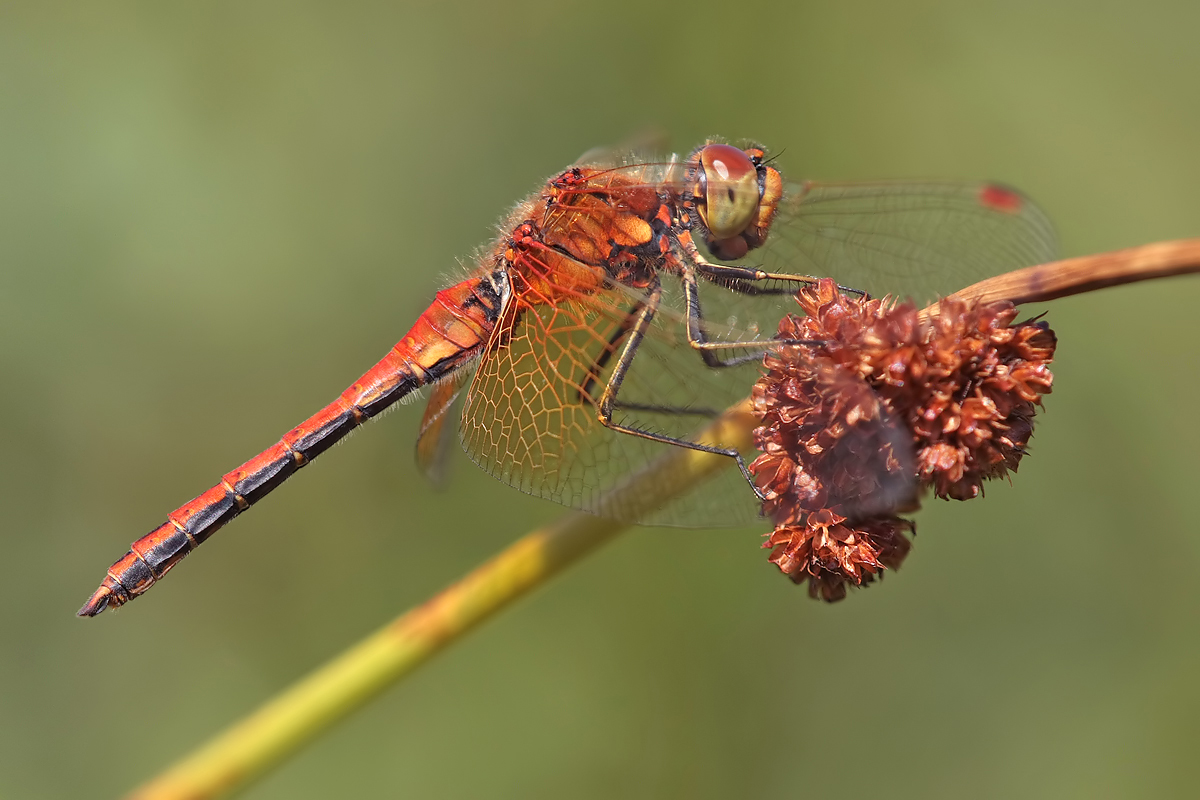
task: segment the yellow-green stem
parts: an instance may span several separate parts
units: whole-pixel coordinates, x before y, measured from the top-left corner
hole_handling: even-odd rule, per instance
[[[590,515],[575,512],[550,525],[530,533],[450,587],[363,640],[128,796],[139,800],[205,800],[228,795],[240,789],[480,623],[618,534],[626,525]],[[623,509],[646,510],[677,495],[727,464],[728,457],[680,449],[670,452],[644,472],[617,489]],[[707,430],[711,437],[748,444],[752,421],[745,403],[731,410]]]
[[[532,532],[452,586],[359,643],[128,796],[140,800],[207,800],[236,792],[483,621],[618,534],[625,525],[588,515],[572,514],[551,525]],[[1040,301],[1130,282],[1200,271],[1200,238],[1161,243],[1031,267],[981,282],[957,294],[986,301],[1007,299],[1016,303]],[[729,463],[726,457],[676,448],[616,489],[622,507],[634,514],[679,495]],[[746,400],[710,426],[704,435],[743,448],[748,445],[754,422]],[[925,313],[937,313],[933,305]]]

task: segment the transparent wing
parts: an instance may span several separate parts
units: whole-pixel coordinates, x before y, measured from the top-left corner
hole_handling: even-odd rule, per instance
[[[701,527],[741,524],[757,518],[757,500],[736,469],[725,469],[693,491],[646,514],[640,501],[626,505],[610,500],[610,491],[634,472],[667,452],[670,445],[611,430],[598,421],[596,403],[614,368],[631,316],[648,300],[646,293],[617,285],[551,305],[515,295],[504,309],[465,401],[460,432],[464,449],[485,471],[527,493],[623,521]],[[765,244],[742,263],[791,274],[835,277],[840,283],[878,295],[897,294],[923,302],[964,287],[986,276],[1054,258],[1054,234],[1044,214],[1022,195],[994,184],[942,182],[807,184],[789,187]],[[617,423],[689,442],[712,416],[748,394],[759,372],[760,346],[723,354],[726,359],[747,358],[735,367],[709,368],[686,340],[685,305],[674,276],[665,275],[662,303],[624,381],[614,414]],[[797,308],[788,295],[738,292],[733,287],[704,283],[699,294],[709,341],[764,341],[773,337],[779,317]],[[678,186],[678,161],[626,163],[619,163],[588,178],[586,190],[605,195],[619,189],[630,208],[654,201],[658,191]],[[581,226],[580,235],[591,242],[597,222],[577,209],[555,207],[548,222],[566,227]],[[643,491],[658,491],[651,479]]]
[[[663,130],[651,127],[635,132],[616,144],[595,147],[586,151],[575,161],[575,165],[613,165],[654,161],[656,157],[669,151],[669,135]]]
[[[764,246],[749,253],[741,263],[775,272],[834,278],[841,284],[879,296],[890,294],[925,304],[988,277],[1057,258],[1057,241],[1052,223],[1033,201],[1016,190],[994,182],[918,180],[911,181],[787,183]],[[638,186],[675,192],[682,191],[683,166],[677,158],[639,162],[636,155],[613,150],[590,153],[588,163],[607,168],[576,190],[604,192],[619,184],[626,193]]]
[[[1016,190],[990,181],[892,181],[849,183],[807,181],[787,184],[764,245],[750,252],[739,264],[777,272],[835,279],[842,285],[880,296],[888,294],[926,304],[981,280],[1007,271],[1056,259],[1058,241],[1048,217],[1033,201]],[[683,167],[677,159],[641,162],[613,155],[614,161],[576,190],[609,193],[615,185],[632,197],[639,188],[680,192]],[[729,313],[746,326],[756,315],[761,326],[770,320],[778,307],[758,301],[730,306]]]
[[[993,275],[1056,258],[1056,239],[1046,215],[1023,195],[994,184],[971,182],[886,182],[878,183],[789,185],[764,245],[736,263],[778,273],[834,278],[842,285],[878,296],[889,295],[913,299],[921,306]],[[714,339],[770,339],[781,316],[798,311],[791,297],[795,284],[764,282],[749,287],[761,294],[747,294],[701,280],[700,299]]]
[[[674,446],[611,430],[598,421],[596,402],[611,375],[631,317],[647,297],[632,289],[602,291],[567,305],[523,307],[511,300],[503,313],[468,394],[460,432],[464,449],[483,470],[525,492],[599,515],[633,523],[695,527],[718,527],[748,523],[758,518],[758,499],[732,463],[682,496],[644,513],[644,495],[623,493],[624,501],[612,501],[610,491],[633,473],[669,451]],[[686,341],[686,331],[675,313],[666,307],[654,320],[620,389],[614,421],[687,441],[714,416],[748,393],[759,372],[754,362],[732,369],[709,369]],[[652,477],[635,492],[658,493],[658,482]]]
[[[446,423],[452,416],[450,412],[461,393],[469,375],[469,370],[459,370],[450,377],[435,385],[430,394],[419,430],[415,451],[417,464],[436,487],[443,488],[445,483],[450,437]]]
[[[788,185],[764,247],[747,255],[747,262],[762,260],[767,270],[834,278],[841,284],[879,296],[889,293],[925,304],[988,277],[1056,258],[1057,245],[1053,227],[1040,208],[1015,190],[990,182],[919,182],[829,183],[810,182]]]
[[[653,473],[630,492],[629,477],[676,447],[607,428],[599,422],[596,403],[615,366],[631,316],[648,299],[645,294],[623,287],[568,306],[541,306],[518,311],[516,302],[509,305],[480,365],[464,407],[461,432],[464,449],[486,472],[525,492],[602,516],[633,523],[690,527],[722,527],[752,523],[759,519],[759,501],[734,464],[669,499],[656,497],[672,476]],[[681,302],[679,285],[664,286],[664,302],[637,351],[617,397],[614,422],[685,441],[696,441],[697,432],[726,408],[746,397],[760,374],[762,347],[724,351],[724,358],[748,357],[737,366],[709,367],[687,342],[683,316],[673,309]],[[884,513],[912,494],[912,471],[879,475],[879,490],[870,498],[860,498],[860,513]],[[911,462],[910,443],[882,416],[860,424],[874,427],[902,461]],[[704,322],[705,335],[714,340],[743,340],[745,334],[716,321]],[[748,462],[756,454],[748,449],[741,454]],[[620,485],[623,491],[613,500],[612,490]],[[839,379],[859,380],[849,373]]]

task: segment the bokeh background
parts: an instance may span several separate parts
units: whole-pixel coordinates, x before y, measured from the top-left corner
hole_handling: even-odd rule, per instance
[[[560,509],[495,483],[459,455],[450,491],[431,492],[410,456],[420,409],[406,406],[338,448],[222,533],[139,603],[89,622],[72,615],[128,542],[329,400],[391,346],[512,203],[586,149],[659,127],[684,151],[710,134],[755,138],[779,150],[793,178],[972,177],[1008,180],[1039,200],[1055,220],[1068,256],[1200,233],[1199,5],[1191,2],[849,2],[832,3],[89,3],[0,5],[0,533],[6,602],[0,621],[0,796],[61,798],[114,796],[133,786],[411,604],[437,590]],[[757,530],[633,531],[464,641],[249,791],[249,798],[413,797],[776,797],[878,794],[890,797],[1165,797],[1193,792],[1200,777],[1200,534],[1196,520],[1200,279],[1185,277],[1059,301],[1048,308],[1061,341],[1055,389],[1018,479],[969,504],[934,504],[921,515],[918,543],[903,571],[833,607],[812,602],[767,564]]]

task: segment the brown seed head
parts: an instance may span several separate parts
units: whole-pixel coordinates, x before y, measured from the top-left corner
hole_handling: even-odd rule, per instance
[[[830,601],[843,598],[846,584],[866,585],[886,567],[897,567],[908,551],[911,525],[894,514],[916,509],[918,484],[942,498],[968,499],[982,493],[982,482],[1016,469],[1032,431],[1032,419],[1042,394],[1050,392],[1054,335],[1043,322],[1012,323],[1017,313],[1011,303],[974,304],[959,300],[942,300],[937,315],[924,321],[914,304],[843,296],[828,278],[803,289],[796,297],[806,316],[789,316],[779,324],[779,339],[820,340],[824,346],[784,346],[764,358],[765,373],[752,393],[754,411],[763,424],[754,433],[762,455],[749,467],[765,497],[764,511],[778,527],[764,545],[773,548],[771,560],[797,582],[808,580],[810,594]]]

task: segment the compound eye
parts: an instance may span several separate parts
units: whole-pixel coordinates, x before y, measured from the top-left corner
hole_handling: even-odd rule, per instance
[[[699,155],[705,189],[704,206],[704,220],[715,240],[730,239],[742,233],[756,217],[761,196],[756,167],[744,151],[732,146],[723,144],[713,144],[703,147]]]

